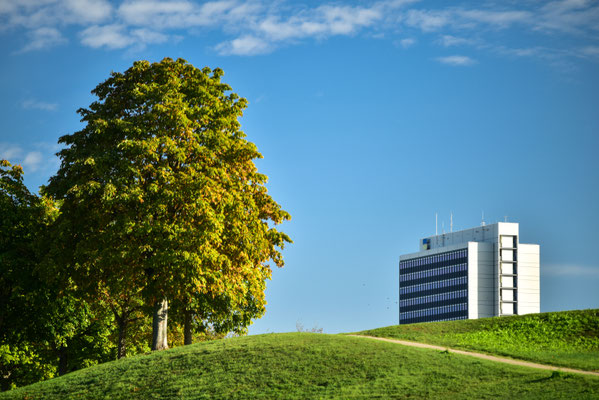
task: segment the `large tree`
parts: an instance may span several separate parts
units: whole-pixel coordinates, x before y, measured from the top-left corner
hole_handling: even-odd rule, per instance
[[[126,325],[128,311],[137,304],[135,299],[142,298],[148,308],[153,310],[153,349],[168,348],[166,333],[169,301],[174,302],[184,315],[186,338],[193,327],[202,330],[207,326],[242,332],[253,318],[260,317],[265,309],[264,288],[271,273],[270,262],[282,267],[283,261],[279,249],[292,240],[274,226],[291,217],[268,194],[265,187],[267,177],[257,171],[253,160],[262,157],[254,144],[246,140],[238,120],[248,102],[233,93],[228,85],[221,82],[222,70],[198,69],[181,59],[165,59],[158,63],[139,61],[123,73],[114,73],[91,92],[99,98],[88,107],[78,111],[85,125],[82,130],[59,138],[68,147],[59,153],[62,163],[58,172],[50,181],[46,192],[63,203],[57,225],[65,242],[63,254],[75,280],[92,291],[100,287],[113,301],[124,300],[119,307],[122,325]]]

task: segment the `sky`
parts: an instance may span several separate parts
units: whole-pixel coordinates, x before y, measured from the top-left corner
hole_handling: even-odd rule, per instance
[[[223,68],[225,81],[250,104],[241,120],[243,130],[265,157],[256,161],[259,171],[269,176],[268,192],[293,218],[279,227],[295,241],[284,249],[285,268],[275,270],[267,288],[267,313],[250,327],[250,334],[321,328],[329,334],[398,324],[398,256],[417,251],[419,239],[435,233],[435,212],[439,219],[439,231],[448,231],[451,212],[454,231],[480,225],[483,212],[486,223],[505,221],[520,223],[520,242],[541,244],[541,312],[599,307],[599,266],[596,241],[599,214],[599,2],[582,0],[458,1],[454,2],[402,0],[352,1],[218,0],[214,1],[0,0],[0,157],[24,166],[26,185],[35,192],[58,170],[58,138],[82,128],[77,110],[96,100],[90,91],[113,71],[125,71],[136,60],[159,61],[165,57],[183,58],[197,67]]]

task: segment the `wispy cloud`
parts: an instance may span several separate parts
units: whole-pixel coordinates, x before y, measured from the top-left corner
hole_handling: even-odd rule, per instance
[[[406,16],[405,22],[407,26],[416,27],[425,32],[437,31],[450,23],[450,13],[446,11],[430,10],[409,10]]]
[[[505,11],[487,10],[473,9],[471,10],[464,9],[455,11],[455,15],[462,19],[462,23],[488,24],[500,28],[506,28],[515,23],[528,23],[532,16],[531,12],[525,11]]]
[[[466,45],[470,45],[475,43],[475,39],[468,38],[458,37],[450,35],[443,35],[438,39],[437,43],[438,43],[445,47],[458,46]]]
[[[25,109],[36,109],[46,111],[55,111],[59,108],[57,103],[51,103],[40,101],[33,99],[29,99],[22,102],[22,107]]]
[[[62,32],[63,28],[72,25],[86,26],[91,23],[99,23],[108,19],[112,13],[112,5],[106,0],[1,0],[0,5],[0,32],[9,29],[25,29],[28,40],[25,45],[15,53],[24,53],[37,50],[45,50],[68,42]]]
[[[55,154],[61,146],[43,142],[37,142],[33,143],[27,148],[23,148],[22,146],[4,142],[0,142],[0,159],[6,159],[14,165],[21,165],[26,174],[42,171],[55,171],[59,165],[59,160]]]
[[[561,264],[557,265],[553,264],[546,264],[541,266],[541,273],[545,275],[554,276],[565,276],[588,277],[599,278],[599,266],[587,266],[568,264]]]
[[[22,155],[23,151],[21,147],[19,146],[8,143],[4,143],[0,142],[0,159],[4,159],[12,162]]]
[[[416,43],[416,40],[412,38],[404,38],[406,39],[402,39],[399,41],[399,45],[404,48],[408,48],[412,46]]]
[[[582,54],[591,57],[598,57],[599,59],[599,45],[597,46],[588,46],[584,47],[580,50]]]
[[[41,27],[28,32],[29,42],[21,49],[16,53],[23,53],[38,50],[46,50],[56,46],[68,42],[66,40],[58,29],[50,27]]]
[[[596,1],[584,0],[561,0],[549,2],[543,5],[539,11],[533,23],[535,28],[541,30],[554,30],[568,32],[580,33],[586,28],[590,28],[595,31],[599,30],[597,23],[599,20],[599,5]]]
[[[565,58],[596,59],[596,49],[599,45],[599,2],[587,0],[555,0],[547,2],[467,3],[437,6],[415,0],[384,0],[357,3],[331,0],[311,6],[284,1],[248,0],[215,0],[204,2],[196,0],[0,0],[0,30],[23,29],[27,40],[20,52],[40,50],[67,43],[67,32],[75,31],[80,43],[91,48],[132,49],[179,40],[185,33],[194,32],[193,38],[203,31],[218,31],[223,37],[219,42],[205,43],[219,54],[249,56],[269,53],[282,47],[313,40],[320,41],[335,36],[364,36],[390,39],[394,43],[407,49],[416,42],[429,40],[443,47],[472,46],[473,51],[490,51],[503,48],[516,50],[494,53],[538,57],[550,53]],[[506,30],[537,36],[540,40],[525,47],[514,46],[512,34],[495,35]],[[571,42],[555,42],[553,51],[538,51],[544,37],[556,33],[571,37]],[[462,56],[438,57],[439,62],[454,65],[472,65],[473,58]],[[575,47],[579,51],[559,52],[559,45],[563,50]]]
[[[79,23],[96,23],[107,20],[112,15],[112,5],[106,0],[64,0],[59,2],[62,6],[69,21],[73,20]]]
[[[106,47],[110,49],[118,49],[127,47],[134,44],[134,39],[128,33],[124,25],[114,24],[101,26],[96,25],[88,27],[80,33],[81,41],[83,44],[93,48]]]
[[[85,45],[94,48],[105,47],[109,49],[120,49],[134,46],[137,48],[143,48],[149,44],[157,44],[166,42],[170,39],[168,35],[148,29],[143,28],[128,30],[126,26],[118,24],[99,26],[95,25],[86,29],[80,33],[81,42]]]
[[[217,51],[221,54],[227,55],[231,54],[242,55],[263,54],[271,51],[283,43],[313,37],[321,39],[331,36],[340,35],[352,35],[364,28],[372,26],[383,17],[382,10],[383,6],[380,2],[378,7],[369,8],[346,6],[336,6],[324,5],[312,10],[307,10],[287,18],[274,15],[268,15],[262,19],[257,18],[250,30],[251,34],[243,35],[233,40],[223,42],[216,46]]]
[[[269,53],[273,48],[271,44],[264,40],[254,36],[249,35],[240,37],[233,40],[221,43],[216,46],[218,53],[222,55],[240,55],[245,56]]]
[[[451,55],[453,56],[438,57],[436,60],[441,63],[452,66],[471,66],[477,62],[471,58],[467,56],[457,55]]]
[[[117,12],[122,19],[124,23],[136,26],[144,26],[148,25],[148,21],[152,21],[152,25],[159,28],[169,28],[185,26],[189,26],[192,19],[199,23],[198,18],[200,13],[195,4],[188,1],[173,1],[169,2],[151,1],[127,1],[120,5]]]
[[[43,157],[41,152],[37,151],[33,151],[28,153],[27,153],[24,158],[22,163],[25,170],[30,170],[28,171],[34,172],[38,170],[43,160]]]
[[[112,15],[112,7],[109,1],[105,0],[3,0],[0,4],[0,16],[4,21],[3,28],[17,27],[19,26],[34,29],[46,26],[62,26],[71,24],[78,25],[83,25],[91,23],[98,23],[106,20]]]

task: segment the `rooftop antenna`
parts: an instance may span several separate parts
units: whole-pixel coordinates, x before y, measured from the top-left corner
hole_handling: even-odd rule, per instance
[[[454,213],[450,212],[450,232],[453,232],[453,214]]]
[[[442,221],[442,232],[444,236],[445,234],[444,225],[444,221]]]
[[[486,225],[484,219],[484,211],[482,211],[481,226],[485,226]]]
[[[435,213],[435,234],[437,237],[438,233],[438,215],[439,214]]]
[[[507,221],[508,217],[506,214],[504,217],[504,222],[509,222]]]

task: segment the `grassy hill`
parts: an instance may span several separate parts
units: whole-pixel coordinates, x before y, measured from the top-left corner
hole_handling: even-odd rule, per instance
[[[518,367],[432,350],[414,348],[363,338],[345,336],[304,333],[290,333],[242,337],[202,343],[115,361],[71,373],[61,377],[0,394],[0,399],[198,399],[204,398],[243,399],[379,398],[383,399],[406,398],[490,398],[494,399],[547,398],[581,399],[599,398],[599,378]]]
[[[599,371],[599,309],[544,313],[519,316],[416,324],[399,326],[393,326],[360,332],[359,334],[421,342],[468,350],[473,350],[559,366]]]

